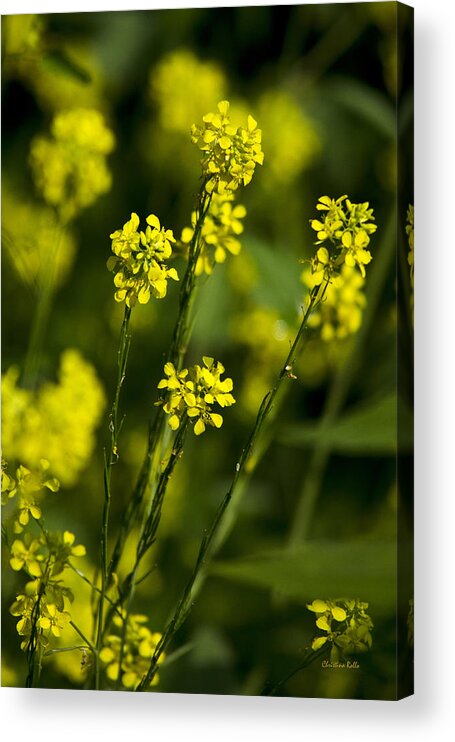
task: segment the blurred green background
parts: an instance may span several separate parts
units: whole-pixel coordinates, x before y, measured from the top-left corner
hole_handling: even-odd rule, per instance
[[[203,354],[220,359],[233,379],[237,404],[225,413],[223,428],[189,440],[165,504],[160,537],[149,562],[157,567],[137,593],[137,610],[148,614],[153,631],[162,628],[192,566],[200,539],[226,490],[258,405],[284,358],[305,294],[299,261],[313,255],[315,235],[309,223],[320,195],[371,202],[378,227],[370,247],[374,258],[366,282],[367,303],[359,332],[327,344],[310,331],[296,374],[255,471],[233,513],[233,521],[198,600],[174,647],[186,650],[160,671],[160,691],[203,693],[253,694],[292,671],[314,635],[314,617],[304,605],[315,598],[352,596],[369,602],[374,625],[372,650],[361,658],[359,671],[327,671],[316,664],[295,676],[281,691],[287,695],[390,699],[395,693],[396,650],[395,549],[397,506],[396,469],[396,323],[404,322],[406,344],[411,317],[396,312],[396,99],[402,92],[402,68],[397,64],[396,3],[225,8],[3,17],[2,142],[2,374],[8,374],[3,393],[4,410],[15,406],[38,307],[50,237],[40,236],[43,202],[35,188],[28,160],[32,138],[48,131],[54,113],[74,106],[101,110],[117,141],[108,163],[113,179],[110,190],[73,220],[65,243],[59,248],[36,376],[28,404],[41,405],[43,425],[54,425],[55,455],[63,488],[43,505],[48,526],[70,529],[87,548],[86,570],[98,562],[102,505],[102,447],[107,437],[106,406],[114,389],[116,352],[123,309],[114,303],[112,279],[105,266],[110,250],[109,235],[136,211],[143,219],[152,212],[178,237],[190,218],[198,187],[199,155],[188,134],[189,126],[227,97],[237,112],[253,113],[263,131],[264,165],[238,199],[247,207],[241,255],[227,258],[201,286],[188,363],[197,362]],[[148,422],[177,310],[178,285],[171,287],[167,299],[135,308],[130,363],[121,406],[126,413],[119,462],[114,471],[112,523],[117,523],[144,452]],[[5,563],[3,575],[3,655],[10,684],[21,683],[26,667],[8,608],[23,582]],[[78,657],[47,666],[41,682],[50,687],[76,687]],[[12,468],[23,459],[28,441],[7,432],[4,418],[4,455]],[[399,404],[399,418],[408,421],[413,391],[403,383]],[[61,355],[69,348],[79,352],[68,360],[67,381],[58,376]],[[405,248],[405,213],[398,214],[398,235]],[[42,390],[57,399],[50,412]],[[403,435],[402,454],[409,452],[410,437]],[[405,286],[407,266],[398,261]]]

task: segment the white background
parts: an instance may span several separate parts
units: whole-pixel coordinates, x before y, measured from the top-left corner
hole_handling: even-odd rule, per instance
[[[454,474],[455,449],[454,360],[455,235],[454,152],[455,127],[454,114],[455,71],[454,0],[414,0],[416,56],[416,304],[415,311],[416,337],[416,696],[398,703],[322,700],[224,697],[0,689],[1,728],[3,739],[16,738],[86,742],[93,739],[175,740],[240,740],[259,739],[263,742],[282,740],[373,742],[381,740],[420,742],[437,733],[443,741],[454,738],[455,674],[455,607],[454,548],[455,497]],[[41,1],[3,0],[1,13],[142,9],[162,7],[281,4],[257,2],[133,2],[130,7],[117,0]]]

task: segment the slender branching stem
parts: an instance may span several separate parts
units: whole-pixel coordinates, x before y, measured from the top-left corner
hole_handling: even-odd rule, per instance
[[[171,363],[180,371],[189,340],[191,324],[191,311],[196,283],[196,267],[202,249],[201,233],[204,222],[210,206],[212,196],[206,192],[204,179],[199,192],[196,210],[197,216],[193,235],[189,247],[187,267],[182,282],[179,295],[179,310],[175,325],[167,358],[167,362]],[[153,421],[150,425],[147,448],[144,459],[134,490],[123,515],[121,528],[115,545],[109,567],[109,579],[116,570],[123,550],[126,539],[143,503],[146,492],[151,483],[155,462],[160,461],[163,453],[162,448],[166,419],[163,407],[159,405]],[[157,489],[152,487],[151,498],[156,497]]]
[[[99,661],[99,654],[102,644],[104,629],[104,604],[108,582],[109,565],[108,556],[109,519],[111,499],[111,480],[112,468],[118,460],[118,440],[122,424],[119,418],[119,403],[121,390],[125,379],[128,358],[131,340],[129,329],[129,324],[131,313],[131,307],[125,306],[124,318],[121,329],[117,361],[117,382],[109,419],[110,444],[109,449],[104,451],[104,498],[103,519],[101,539],[101,591],[98,603],[97,616],[97,631],[95,661],[95,688],[99,689],[100,672]]]
[[[327,285],[327,280],[322,287],[317,286],[311,291],[307,308],[304,312],[299,328],[283,365],[278,375],[274,386],[264,397],[259,408],[254,425],[237,463],[231,484],[217,511],[213,522],[209,530],[203,536],[194,568],[178,602],[175,611],[165,629],[152,657],[149,668],[137,687],[136,691],[145,691],[150,685],[157,671],[160,659],[189,613],[192,603],[192,590],[198,576],[205,563],[210,556],[211,547],[238,482],[252,453],[255,442],[273,406],[276,396],[284,381],[293,377],[292,371],[296,358],[296,354],[309,318],[316,305],[323,299]]]
[[[177,462],[183,453],[184,444],[189,421],[187,416],[185,416],[177,433],[169,459],[160,476],[156,492],[151,505],[150,511],[145,513],[144,519],[137,548],[135,564],[125,580],[121,589],[119,601],[124,607],[124,612],[122,620],[122,630],[119,663],[121,669],[124,655],[128,620],[135,588],[138,582],[137,575],[142,560],[155,541],[158,528],[161,518],[162,507],[166,492],[167,486],[172,475]],[[118,675],[117,688],[120,682],[120,674]]]

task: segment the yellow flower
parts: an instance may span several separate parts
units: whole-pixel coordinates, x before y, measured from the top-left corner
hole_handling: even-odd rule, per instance
[[[143,624],[147,622],[147,616],[136,614],[130,614],[127,620],[125,642],[122,661],[120,666],[121,642],[121,637],[114,634],[107,637],[107,641],[100,653],[100,659],[106,666],[106,675],[110,680],[115,681],[121,676],[122,685],[128,689],[133,689],[140,681],[148,669],[157,645],[161,638],[161,634],[157,632],[152,632]],[[115,616],[113,620],[114,625],[122,632],[124,617]],[[154,678],[152,685],[156,685],[159,681],[158,673]],[[162,652],[158,664],[162,663],[166,656]]]
[[[361,325],[366,301],[364,290],[365,278],[354,268],[343,263],[340,273],[331,280],[326,288],[323,301],[317,305],[308,322],[310,327],[319,328],[321,332],[321,339],[327,343],[335,339],[343,339],[357,332]],[[308,267],[303,272],[301,277],[304,284],[310,288],[314,287],[314,275]],[[318,252],[325,248],[320,248]]]
[[[202,125],[193,125],[191,131],[192,141],[203,151],[202,164],[203,175],[206,179],[206,189],[210,194],[214,191],[221,193],[235,190],[241,185],[245,186],[251,181],[257,164],[263,164],[264,158],[261,145],[262,135],[253,116],[248,116],[246,129],[242,126],[236,127],[231,123],[229,112],[230,105],[228,101],[222,101],[218,104],[216,113],[209,113],[204,116]]]
[[[219,414],[212,411],[212,405],[216,403],[223,408],[234,404],[235,400],[232,394],[233,385],[232,378],[220,379],[225,370],[222,364],[209,357],[203,357],[203,366],[196,365],[190,368],[177,372],[173,364],[167,363],[163,369],[168,378],[162,379],[158,385],[158,389],[167,389],[169,393],[163,409],[169,416],[169,426],[174,430],[178,429],[185,415],[194,423],[194,434],[199,435],[205,431],[207,425],[219,428],[223,422],[223,417]]]
[[[241,249],[241,244],[238,237],[243,231],[242,219],[246,216],[246,208],[240,204],[234,204],[234,195],[228,191],[221,195],[215,192],[212,197],[208,211],[201,230],[201,251],[196,266],[196,276],[204,272],[210,276],[216,263],[223,263],[226,259],[227,253],[238,255]],[[181,238],[182,244],[189,244],[193,237],[197,216],[193,211],[191,219],[192,226],[183,228]]]
[[[344,656],[368,651],[371,647],[373,622],[367,613],[368,603],[353,599],[325,600],[317,599],[306,605],[308,609],[316,615],[316,627],[324,633],[315,637],[312,642],[312,648],[315,652],[327,643],[331,644],[330,660],[334,663]]]
[[[261,180],[271,189],[292,183],[302,171],[309,167],[320,150],[320,141],[314,126],[302,111],[300,103],[288,92],[278,89],[271,89],[262,94],[258,101],[257,110],[267,148],[267,160]]]
[[[21,280],[34,291],[39,292],[44,285],[54,289],[64,282],[72,266],[76,252],[76,242],[73,234],[69,228],[63,228],[52,208],[44,205],[38,205],[25,199],[21,194],[14,192],[5,181],[2,190],[2,231],[4,235],[4,244],[8,257]],[[31,225],[33,232],[31,237]]]
[[[362,276],[365,277],[365,267],[372,259],[371,253],[366,249],[370,241],[370,235],[376,231],[377,227],[374,223],[373,209],[369,208],[369,203],[352,203],[345,194],[336,200],[322,195],[316,207],[322,214],[320,218],[311,220],[311,226],[317,233],[318,240],[315,245],[321,245],[325,242],[328,246],[320,247],[311,262],[313,287],[329,281],[340,271],[340,266],[344,263],[351,268],[357,266]]]
[[[116,301],[120,302],[125,301],[128,307],[133,307],[137,301],[142,304],[146,304],[152,295],[160,299],[166,296],[168,279],[179,281],[177,271],[173,268],[168,268],[165,261],[172,256],[172,248],[171,243],[176,243],[172,230],[162,227],[157,216],[149,215],[146,220],[147,224],[145,231],[138,232],[139,218],[136,213],[132,213],[129,221],[125,223],[121,230],[117,230],[111,234],[113,256],[108,259],[107,264],[108,269],[115,272],[114,281],[116,288],[114,296]]]
[[[80,473],[89,461],[95,442],[95,432],[104,404],[104,394],[94,369],[76,350],[66,350],[61,357],[57,383],[48,382],[35,392],[18,387],[19,370],[15,367],[10,368],[2,378],[2,444],[5,457],[9,460],[21,461],[32,471],[38,471],[44,458],[51,462],[52,473],[65,485],[69,486],[75,483]]]
[[[40,539],[33,539],[30,534],[26,534],[23,541],[17,539],[11,544],[11,549],[10,565],[14,571],[19,571],[24,568],[31,576],[40,577],[42,573],[41,566],[43,558],[38,552],[42,545]]]
[[[58,208],[64,222],[75,217],[80,210],[90,205],[102,194],[111,188],[111,177],[106,165],[105,157],[113,150],[115,141],[113,133],[106,125],[102,115],[98,110],[79,108],[60,112],[54,117],[51,128],[52,137],[38,136],[33,140],[30,155],[30,161],[37,187],[47,203]]]
[[[215,105],[226,92],[226,79],[221,69],[213,62],[201,61],[190,51],[186,49],[178,49],[162,57],[150,73],[150,94],[157,107],[160,124],[164,129],[187,134],[193,122],[201,118],[206,111]]]
[[[40,628],[49,632],[55,637],[60,637],[62,630],[70,620],[70,614],[65,611],[59,611],[55,605],[50,604],[45,606],[43,611],[38,621]]]

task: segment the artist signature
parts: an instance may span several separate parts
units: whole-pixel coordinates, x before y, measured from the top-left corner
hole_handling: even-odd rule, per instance
[[[332,662],[329,660],[322,660],[321,667],[325,669],[345,669],[354,670],[360,668],[359,662],[354,660],[355,661],[337,662]]]

